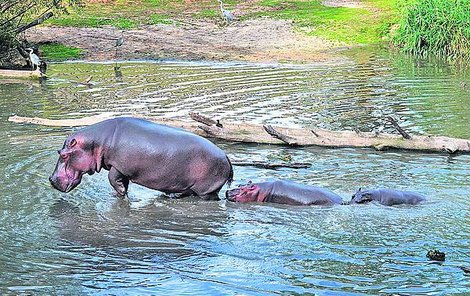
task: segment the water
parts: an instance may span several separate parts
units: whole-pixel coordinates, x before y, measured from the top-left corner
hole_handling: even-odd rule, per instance
[[[385,207],[371,204],[362,206],[302,207],[201,201],[196,199],[169,200],[158,197],[159,193],[131,184],[131,195],[141,200],[130,205],[117,201],[113,196],[105,173],[85,177],[81,185],[68,195],[52,189],[47,180],[55,165],[58,149],[71,129],[16,124],[5,121],[12,114],[53,118],[69,118],[104,113],[157,115],[163,117],[186,117],[189,110],[205,112],[222,119],[299,126],[370,131],[385,123],[388,114],[398,118],[402,126],[415,133],[436,134],[470,138],[467,126],[470,115],[470,72],[435,62],[420,61],[375,51],[351,52],[351,59],[343,64],[287,65],[268,65],[221,63],[151,62],[122,63],[116,72],[111,64],[70,63],[50,65],[50,79],[40,84],[32,81],[0,83],[0,176],[2,192],[0,199],[0,295],[184,295],[314,294],[319,295],[469,295],[470,279],[457,266],[469,266],[470,156],[411,153],[399,151],[378,152],[368,149],[348,149],[294,148],[216,142],[233,158],[264,160],[290,153],[294,161],[313,162],[312,168],[271,170],[235,166],[235,184],[281,178],[329,188],[348,199],[358,187],[387,187],[414,190],[428,196],[428,203],[413,207]],[[431,264],[425,257],[426,251],[436,247],[447,254],[444,264]],[[77,84],[93,74],[91,87]],[[394,132],[387,124],[386,131]]]

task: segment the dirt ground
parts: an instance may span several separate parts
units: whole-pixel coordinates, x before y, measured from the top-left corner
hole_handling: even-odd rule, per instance
[[[117,59],[172,59],[195,60],[227,60],[261,62],[300,62],[333,61],[342,57],[336,54],[342,48],[342,44],[336,44],[317,37],[311,37],[295,31],[292,21],[261,18],[252,20],[236,21],[227,26],[223,26],[215,21],[209,20],[192,20],[169,25],[163,24],[152,26],[146,26],[133,30],[120,30],[113,27],[93,28],[57,27],[45,26],[33,29],[28,31],[27,37],[30,42],[58,42],[66,45],[80,48],[84,50],[84,59],[98,61]],[[125,42],[116,51],[114,46],[117,39],[122,36]]]

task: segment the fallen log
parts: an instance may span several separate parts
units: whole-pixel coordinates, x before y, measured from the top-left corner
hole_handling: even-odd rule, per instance
[[[0,69],[0,77],[19,78],[38,78],[43,77],[43,74],[38,70],[34,71],[24,70],[12,70]]]
[[[287,136],[298,146],[317,146],[334,148],[339,147],[372,148],[377,150],[398,149],[428,152],[465,153],[470,153],[470,140],[438,136],[430,136],[414,135],[409,139],[405,139],[400,135],[380,133],[345,131],[331,131],[317,128],[313,133],[311,129],[280,127],[275,126],[276,131]],[[225,122],[221,128],[216,125],[200,125],[199,122],[173,119],[169,120],[146,116],[135,116],[155,122],[184,129],[205,137],[221,139],[228,141],[249,143],[272,144],[287,145],[284,141],[277,139],[266,132],[263,125],[258,124]],[[31,123],[40,125],[70,127],[90,125],[111,117],[104,115],[73,119],[57,120],[12,116],[8,120],[19,123]]]

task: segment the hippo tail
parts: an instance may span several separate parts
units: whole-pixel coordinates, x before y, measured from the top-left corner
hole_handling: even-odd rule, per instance
[[[233,182],[233,166],[229,158],[227,157],[229,156],[226,156],[228,163],[229,161],[230,168],[230,172],[229,176],[227,180],[228,187],[230,187],[232,182]]]

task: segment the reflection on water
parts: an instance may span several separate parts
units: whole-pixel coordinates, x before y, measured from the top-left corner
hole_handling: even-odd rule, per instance
[[[352,206],[312,207],[206,202],[191,198],[175,200],[161,197],[156,192],[131,184],[131,195],[141,200],[130,204],[114,199],[105,173],[85,177],[82,184],[69,195],[50,189],[47,178],[54,168],[56,153],[70,129],[13,124],[5,120],[11,114],[56,118],[77,117],[105,112],[120,114],[144,113],[166,117],[186,117],[189,110],[206,112],[225,119],[341,129],[373,130],[385,122],[387,115],[397,116],[405,127],[413,132],[439,134],[470,138],[466,125],[470,114],[469,91],[462,82],[468,81],[469,73],[433,63],[418,62],[403,58],[391,58],[384,53],[362,52],[351,53],[352,61],[341,65],[309,65],[305,66],[166,62],[146,63],[97,64],[73,63],[53,65],[50,79],[40,84],[33,82],[0,84],[0,177],[2,184],[0,227],[0,294],[105,295],[180,294],[277,294],[360,295],[364,294],[441,295],[470,293],[470,279],[456,266],[469,264],[470,156],[410,153],[397,151],[379,152],[366,149],[344,149],[294,148],[217,142],[231,157],[264,160],[277,153],[291,154],[293,161],[313,162],[311,169],[283,169],[275,171],[235,166],[235,184],[281,178],[327,187],[348,199],[358,187],[386,187],[415,190],[427,196],[430,201],[415,207]],[[433,247],[447,253],[447,262],[432,265],[424,255]],[[83,83],[91,75],[91,86]]]

